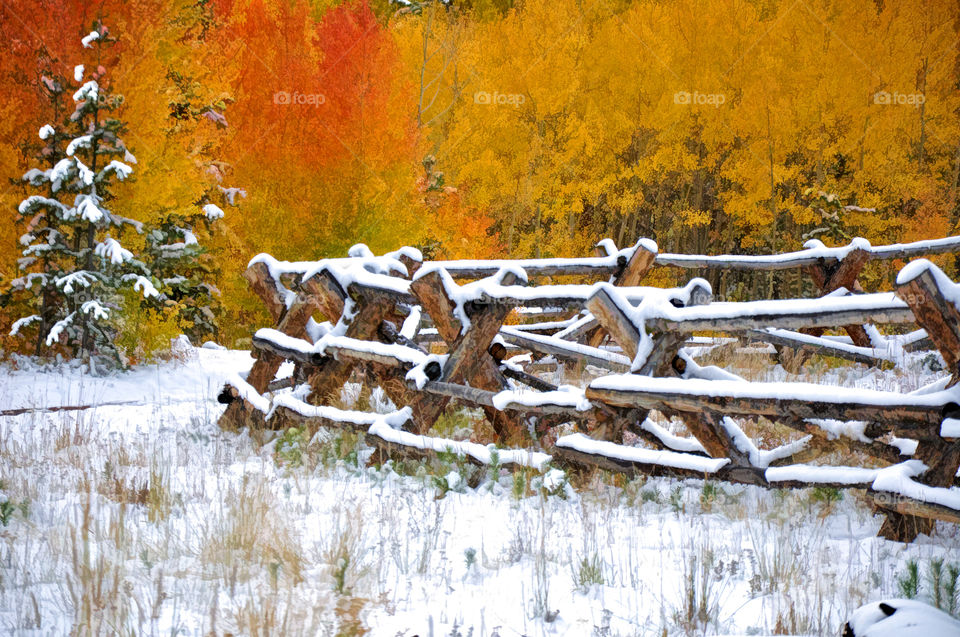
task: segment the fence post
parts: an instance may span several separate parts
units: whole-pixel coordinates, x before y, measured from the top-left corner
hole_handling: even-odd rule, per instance
[[[648,271],[652,267],[657,254],[656,244],[651,245],[652,241],[640,239],[635,246],[634,251],[623,270],[614,277],[613,285],[620,287],[632,287],[637,286]],[[586,343],[593,347],[599,347],[606,335],[602,327],[595,327],[587,334]]]
[[[902,271],[897,280],[896,295],[911,307],[918,324],[927,331],[929,337],[942,355],[951,373],[950,386],[956,384],[960,378],[960,312],[955,304],[945,296],[943,287],[952,284],[936,266],[926,260],[913,263],[913,267]],[[939,424],[934,431],[927,432],[927,436],[922,437],[914,455],[929,467],[918,480],[930,486],[947,487],[952,485],[960,464],[960,440],[949,442],[939,436]],[[931,533],[934,523],[932,519],[917,516],[884,507],[887,516],[879,534],[892,540],[911,542],[919,533]]]

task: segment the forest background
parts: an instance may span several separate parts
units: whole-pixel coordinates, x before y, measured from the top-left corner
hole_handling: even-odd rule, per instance
[[[609,236],[621,247],[650,236],[665,251],[692,253],[766,253],[797,249],[811,236],[837,246],[858,235],[878,244],[960,234],[960,4],[952,1],[828,0],[646,0],[387,2],[383,0],[4,0],[0,5],[0,176],[0,349],[28,351],[27,343],[7,335],[20,312],[16,295],[3,292],[18,275],[18,204],[30,191],[20,178],[35,162],[39,130],[55,116],[42,90],[45,76],[70,76],[83,54],[81,38],[101,19],[114,39],[99,83],[124,98],[117,115],[127,124],[126,145],[138,159],[134,177],[115,188],[112,211],[148,223],[213,202],[226,214],[202,236],[207,276],[220,292],[214,340],[239,347],[268,317],[241,277],[248,260],[261,251],[289,261],[342,255],[360,241],[379,254],[405,244],[419,247],[427,258],[588,256],[598,240]],[[727,298],[762,298],[810,293],[799,273],[764,276],[711,275],[715,291]],[[160,342],[183,329],[175,313],[128,310],[128,332]],[[860,279],[876,290],[890,287],[890,266],[879,265]],[[669,284],[691,273],[662,271],[650,281]],[[950,276],[959,273],[952,257],[940,257]]]

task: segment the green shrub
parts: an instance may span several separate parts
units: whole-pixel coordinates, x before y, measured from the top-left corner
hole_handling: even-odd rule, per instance
[[[309,433],[304,429],[296,427],[288,427],[277,440],[274,453],[274,461],[279,466],[285,466],[293,468],[302,466],[304,462],[304,456],[307,451],[310,439]]]
[[[573,576],[576,587],[585,593],[592,585],[602,585],[605,583],[602,570],[602,562],[598,554],[595,551],[593,554],[581,556],[578,564],[574,570]]]
[[[16,508],[9,500],[6,500],[0,503],[0,524],[5,527],[8,525]]]

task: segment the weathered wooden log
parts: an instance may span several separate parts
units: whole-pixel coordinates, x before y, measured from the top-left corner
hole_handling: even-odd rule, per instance
[[[951,302],[946,299],[930,269],[923,269],[913,278],[898,284],[896,294],[909,305],[919,325],[926,330],[928,336],[943,356],[949,370],[956,381],[960,369],[960,310]]]
[[[894,541],[911,542],[920,534],[930,534],[934,526],[934,520],[960,521],[960,511],[950,514],[951,510],[934,504],[915,501],[899,496],[888,502],[882,502],[881,498],[875,497],[878,509],[887,515],[878,535]],[[938,441],[921,441],[914,455],[929,467],[917,480],[924,484],[940,487],[952,487],[960,460],[960,443],[948,443],[942,439]]]
[[[497,393],[465,385],[444,381],[438,380],[426,383],[423,387],[419,388],[420,391],[427,393],[450,398],[455,398],[465,403],[482,407],[493,407],[493,396]],[[408,382],[408,386],[415,388],[414,384]]]
[[[625,311],[606,290],[602,288],[587,302],[587,307],[598,320],[603,328],[611,335],[625,353],[632,358],[637,355],[641,337],[640,331]],[[717,417],[707,412],[693,413],[681,412],[677,414],[688,429],[707,451],[710,456],[715,458],[728,457],[737,465],[747,465],[748,461],[735,445]],[[666,332],[657,335],[652,350],[638,371],[638,375],[665,376],[677,371],[679,366],[686,367],[685,362],[678,357],[678,352],[685,339],[685,334]],[[701,286],[691,290],[690,297],[693,303],[698,303],[700,299],[709,299],[709,289]],[[641,420],[647,416],[645,412],[637,415]],[[669,416],[672,412],[664,412]]]
[[[344,348],[327,348],[327,356],[310,370],[308,381],[312,390],[307,402],[319,404],[339,392],[359,361],[379,364],[381,371],[384,366],[393,368],[397,362],[383,357],[374,352],[358,352]],[[388,291],[382,290],[369,291],[366,286],[357,286],[351,285],[347,291],[354,305],[354,312],[350,319],[344,336],[363,341],[377,341],[377,332],[384,319],[396,319],[396,304]],[[401,401],[410,398],[405,392],[391,397],[390,392],[398,384],[387,382],[388,378],[382,378],[381,384],[388,396],[401,402],[394,404],[407,404]],[[429,427],[433,421],[428,424],[422,421],[417,425]],[[415,411],[418,415],[422,413],[418,405]]]
[[[671,367],[687,337],[686,333],[677,333],[673,331],[663,331],[655,336],[652,350],[638,371],[638,374],[662,377],[669,375]],[[709,304],[710,296],[710,290],[704,285],[699,283],[692,286],[689,292],[689,304],[685,307],[691,307]]]
[[[906,342],[903,346],[904,351],[909,352],[925,351],[926,350],[935,349],[933,342],[928,336],[924,336],[920,338]]]
[[[768,328],[795,329],[808,328],[830,328],[838,325],[875,323],[882,324],[910,324],[915,322],[913,312],[901,303],[891,300],[890,304],[882,305],[878,303],[866,310],[858,308],[801,312],[786,310],[758,311],[754,313],[724,316],[700,316],[665,318],[654,318],[647,321],[647,328],[657,331],[676,331],[688,334],[699,331],[739,333]],[[732,312],[737,312],[740,308],[734,308]]]
[[[324,269],[299,284],[303,293],[313,296],[322,314],[331,322],[335,322],[342,316],[347,295],[339,282],[329,269]]]
[[[265,413],[241,396],[241,392],[233,384],[227,383],[221,390],[217,397],[218,403],[228,405],[218,424],[222,429],[238,431],[244,428],[261,429],[265,426]],[[230,413],[228,418],[223,417]]]
[[[926,267],[920,268],[909,278],[902,275],[898,278],[896,294],[909,305],[915,314],[917,323],[924,329],[943,357],[951,374],[950,386],[960,382],[960,311],[952,300],[948,300],[937,279],[937,274],[944,277],[931,263]],[[919,479],[920,483],[936,487],[951,487],[960,465],[960,442],[949,443],[940,437],[930,440],[921,440],[914,455],[929,467]],[[889,514],[879,534],[890,539],[909,542],[919,533],[929,532],[931,524],[911,512],[894,508]]]
[[[454,279],[479,279],[495,275],[503,268],[521,268],[531,277],[581,276],[590,277],[608,277],[614,275],[626,265],[627,261],[625,255],[614,258],[607,257],[599,258],[529,259],[493,260],[482,263],[475,262],[441,261],[428,262],[431,266],[444,268]]]
[[[275,380],[270,382],[267,389],[267,392],[273,392],[297,386],[298,381],[297,376],[294,375],[289,377]]]
[[[786,330],[760,329],[746,332],[745,337],[747,341],[763,342],[778,346],[787,347],[802,351],[809,355],[814,354],[833,357],[873,366],[879,366],[885,363],[890,363],[886,359],[867,353],[869,351],[877,351],[872,348],[859,348],[859,351],[846,347],[842,347],[818,336],[800,332],[793,333]]]
[[[368,303],[384,303],[390,305],[389,314],[396,317],[403,317],[402,306],[410,306],[419,304],[416,298],[412,293],[391,289],[387,289],[363,282],[354,280],[347,287],[347,295],[355,301],[362,298]]]
[[[596,406],[586,411],[580,411],[570,406],[550,403],[531,405],[519,402],[511,401],[501,405],[501,410],[536,416],[543,415],[559,415],[571,422],[580,421],[595,421],[599,419],[598,412],[605,409],[601,406]],[[464,385],[441,381],[433,381],[426,384],[419,390],[426,393],[454,398],[462,402],[480,407],[495,407],[494,398],[498,393]]]
[[[522,259],[489,261],[481,264],[476,262],[434,261],[430,265],[443,267],[456,279],[477,279],[493,275],[504,267],[522,267],[529,276],[583,276],[608,277],[624,271],[628,260],[620,254],[615,262],[610,254],[591,258],[551,259]],[[838,249],[834,255],[823,255],[821,251],[802,250],[794,252],[772,255],[692,255],[660,253],[655,256],[654,265],[676,267],[688,269],[725,269],[749,271],[777,271],[794,269],[809,266],[832,266],[840,262],[844,252]],[[960,252],[960,237],[949,237],[944,239],[886,246],[873,246],[866,250],[869,260],[906,259],[924,255]]]
[[[800,419],[796,419],[780,416],[775,421],[799,432],[814,436],[808,446],[809,450],[816,450],[816,457],[839,447],[856,453],[860,453],[893,464],[906,460],[898,448],[878,440],[867,442],[845,437],[840,441],[830,438],[827,431],[813,423]],[[867,428],[865,435],[874,434],[879,435],[883,432],[871,431],[878,427],[874,425]]]
[[[426,355],[428,352],[413,340],[408,338],[400,333],[395,324],[389,321],[383,321],[378,329],[378,334],[383,342],[401,345],[420,352]]]
[[[506,387],[506,382],[489,350],[493,340],[513,306],[507,303],[485,304],[475,302],[467,303],[463,309],[471,323],[465,331],[455,315],[456,304],[445,287],[442,276],[437,272],[428,272],[410,286],[422,306],[433,318],[439,332],[448,343],[449,351],[441,379],[447,382],[464,382],[489,391],[500,391]],[[512,422],[510,418],[491,407],[485,407],[484,411],[498,436],[503,440],[509,433],[526,431],[521,422]],[[501,284],[509,286],[520,280],[509,271],[501,280]],[[437,402],[445,405],[446,400]]]
[[[331,274],[325,268],[319,275],[303,285],[288,309],[284,304],[284,290],[271,275],[265,263],[259,262],[248,268],[248,278],[254,291],[261,297],[278,324],[278,330],[291,337],[301,338],[306,336],[306,325],[316,310],[323,308],[325,313],[329,312],[328,318],[337,319],[343,309],[345,294]],[[247,376],[246,382],[261,394],[268,390],[285,356],[271,351],[262,351]],[[242,423],[253,425],[262,424],[262,417],[256,412],[248,409],[244,401],[231,401],[220,420],[221,426],[235,429]]]
[[[522,332],[545,335],[555,335],[569,326],[570,321],[568,320],[549,321],[534,323],[513,323],[509,326],[515,330]],[[565,311],[564,314],[570,313]]]
[[[376,351],[369,351],[339,344],[332,344],[326,347],[326,351],[327,355],[341,361],[347,361],[355,363],[372,363],[383,367],[405,372],[409,370],[412,366],[411,362],[402,360],[388,354]]]
[[[278,326],[279,331],[296,338],[304,335],[306,326],[313,313],[318,309],[317,298],[312,295],[297,296],[293,304],[284,312]],[[285,357],[264,350],[253,364],[245,381],[259,393],[264,393],[275,377]],[[237,429],[241,423],[255,424],[261,417],[255,413],[246,409],[244,401],[235,401],[230,403],[219,421],[222,428]]]
[[[710,269],[756,271],[778,271],[794,269],[817,264],[824,262],[824,258],[809,254],[805,251],[776,255],[763,255],[759,257],[751,255],[692,255],[668,253],[658,253],[655,263],[659,266],[665,266],[689,269]]]
[[[467,483],[470,488],[476,488],[482,482],[484,475],[483,470],[490,466],[489,464],[472,453],[459,453],[457,446],[447,447],[440,451],[430,446],[420,446],[400,443],[385,438],[375,433],[366,433],[365,442],[376,450],[372,459],[381,463],[388,458],[397,458],[421,462],[425,461],[429,462],[441,460],[440,453],[455,454],[463,462],[475,468]],[[546,455],[538,452],[526,452],[516,449],[501,449],[497,454],[497,465],[503,469],[512,470],[522,467],[531,467],[541,471],[542,465],[538,462]],[[530,460],[524,461],[523,456],[528,456]]]
[[[753,396],[700,395],[676,391],[635,389],[625,390],[588,387],[585,392],[587,399],[621,407],[639,407],[661,411],[700,413],[705,411],[734,416],[764,416],[773,420],[782,419],[834,419],[848,421],[867,421],[886,425],[891,433],[916,437],[940,438],[935,432],[942,418],[942,408],[918,405],[909,401],[899,404],[877,404],[858,402],[854,400],[833,402],[825,400],[809,401]]]
[[[306,415],[288,406],[279,405],[274,408],[274,420],[271,425],[271,429],[283,429],[290,426],[310,426],[315,427],[320,426],[338,429],[347,429],[357,432],[365,432],[370,428],[370,423],[360,423],[342,419],[331,418],[320,415]]]
[[[477,386],[485,386],[489,389],[498,389],[505,386],[493,360],[488,351],[492,342],[512,308],[507,305],[475,305],[467,303],[464,309],[470,320],[470,325],[467,330],[461,332],[451,344],[444,370],[444,378],[451,380],[465,379],[478,381]]]
[[[610,335],[628,358],[632,360],[636,356],[641,338],[640,330],[630,319],[623,308],[619,307],[616,301],[607,289],[601,287],[597,292],[586,301],[585,306],[594,316],[605,333]],[[595,347],[600,343],[591,343],[591,346]]]
[[[720,416],[707,412],[696,413],[684,412],[677,413],[688,430],[700,443],[712,458],[729,458],[734,466],[746,466],[750,464],[745,454],[737,448],[726,429],[722,425]]]
[[[557,390],[557,386],[545,381],[534,375],[504,365],[499,368],[502,374],[507,378],[513,379],[539,391],[552,391]]]
[[[654,264],[657,254],[656,245],[651,242],[640,241],[635,245],[634,250],[622,272],[618,273],[614,283],[619,287],[631,287],[638,286],[646,274]]]
[[[505,291],[496,295],[482,293],[474,303],[478,305],[493,306],[504,306],[512,309],[516,307],[534,307],[561,308],[567,311],[576,311],[581,309],[588,296],[588,289],[586,285],[582,290],[577,290],[569,292],[551,292],[542,296],[524,295],[511,291],[508,286]]]
[[[606,454],[598,452],[588,452],[568,446],[558,445],[552,454],[554,464],[568,468],[598,468],[634,477],[639,475],[681,478],[695,478],[768,487],[795,489],[817,487],[844,489],[868,488],[874,477],[867,476],[860,482],[846,482],[786,480],[767,481],[765,468],[729,463],[708,473],[687,467],[678,467],[675,461],[670,463],[643,461],[629,459],[626,454]],[[929,529],[932,522],[924,523],[923,518],[937,519],[960,524],[960,512],[943,506],[922,502],[896,494],[869,492],[883,509],[901,512],[905,515],[917,515],[921,525]],[[687,457],[694,463],[703,457],[686,453],[673,453],[673,459]],[[798,456],[783,460],[791,462]]]
[[[655,262],[657,266],[668,266],[693,269],[705,268],[710,269],[726,269],[756,271],[773,271],[794,269],[806,266],[835,264],[841,260],[842,251],[837,250],[835,254],[825,256],[816,251],[803,250],[795,252],[775,255],[752,256],[746,255],[688,255],[659,253]],[[948,237],[943,239],[885,246],[871,246],[868,251],[870,260],[903,259],[924,255],[960,252],[960,237]]]
[[[925,521],[920,524],[922,528],[916,530],[928,533],[932,528],[932,520],[939,520],[956,524],[960,524],[960,511],[938,504],[925,502],[895,493],[875,491],[871,489],[867,493],[872,499],[877,508],[887,512],[892,511],[906,518],[910,517]],[[910,523],[905,519],[896,522],[905,523]]]
[[[553,391],[558,387],[543,380],[538,377],[508,365],[503,364],[504,358],[506,357],[507,349],[503,343],[494,341],[491,345],[488,350],[494,361],[498,366],[499,371],[506,377],[523,383],[540,391]]]
[[[630,287],[637,286],[648,271],[653,266],[657,251],[651,249],[643,242],[639,242],[636,246],[633,253],[626,266],[614,279],[613,284],[619,287]],[[599,347],[605,337],[605,330],[601,328],[596,328],[589,333],[586,339],[587,344],[593,347]]]
[[[251,289],[263,302],[275,323],[279,322],[286,308],[283,290],[278,281],[271,275],[269,267],[264,262],[256,262],[249,266],[243,274]]]
[[[843,288],[853,292],[863,292],[856,278],[869,259],[871,252],[862,248],[856,248],[848,253],[835,265],[821,264],[804,268],[814,281],[820,291],[821,295],[827,295]],[[870,347],[872,343],[862,325],[856,324],[844,325],[854,344],[860,347]],[[807,334],[819,336],[824,332],[822,327],[804,329]]]
[[[440,453],[435,450],[400,444],[387,440],[375,434],[367,433],[364,438],[367,445],[374,448],[375,452],[371,459],[378,463],[383,462],[387,459],[398,459],[419,462],[439,460]],[[478,469],[486,466],[470,454],[465,454],[459,457],[466,463]],[[481,476],[471,475],[467,483],[470,488],[476,488],[480,483]]]
[[[879,260],[897,259],[906,260],[918,256],[955,253],[960,251],[960,237],[953,236],[934,240],[919,241],[911,243],[871,247],[871,260]]]
[[[681,478],[692,478],[707,479],[744,484],[763,486],[770,486],[764,476],[764,469],[755,467],[727,465],[712,473],[707,474],[701,471],[655,463],[642,462],[596,453],[590,453],[569,447],[557,446],[552,454],[554,463],[562,467],[587,469],[598,468],[635,477],[639,475]],[[788,487],[809,486],[791,483],[777,483],[777,486]],[[691,458],[702,459],[702,456],[690,454]]]
[[[426,356],[422,350],[410,348],[413,352],[390,352],[367,347],[365,341],[347,338],[342,338],[326,345],[324,353],[306,350],[302,347],[289,347],[267,337],[255,335],[252,340],[253,349],[263,352],[267,352],[286,360],[294,361],[302,364],[310,371],[323,364],[328,359],[355,364],[376,364],[383,370],[390,369],[405,373],[414,366],[416,355]],[[439,363],[432,361],[426,365],[425,372],[428,378],[439,378],[441,371]],[[304,340],[303,345],[309,345]]]
[[[400,262],[404,265],[407,271],[406,279],[412,279],[413,277],[422,266],[422,260],[417,260],[422,258],[422,255],[415,258],[402,251],[397,257]]]
[[[506,327],[500,330],[500,337],[506,342],[521,348],[542,354],[551,355],[558,359],[571,362],[588,364],[618,372],[629,371],[629,361],[626,357],[595,348],[550,337],[515,332],[512,328]]]
[[[586,340],[588,336],[594,329],[599,327],[599,322],[590,314],[581,314],[581,318],[574,324],[553,334],[553,336],[566,340],[581,342]]]
[[[430,413],[424,414],[424,398],[410,395],[403,383],[402,374],[413,365],[409,361],[401,360],[377,350],[363,347],[363,342],[382,332],[383,317],[397,318],[399,303],[394,303],[395,296],[388,290],[373,289],[364,285],[353,285],[350,291],[355,307],[345,336],[358,341],[359,348],[342,342],[331,344],[324,354],[308,351],[307,347],[287,347],[271,339],[254,336],[253,346],[274,360],[293,359],[309,371],[309,382],[312,388],[310,400],[318,403],[339,389],[358,365],[371,367],[388,396],[399,404],[409,404],[422,427],[427,418],[431,425],[437,414]],[[347,295],[331,271],[325,268],[305,282],[302,286],[316,302],[325,304],[329,311],[342,312]],[[274,419],[274,425],[282,424],[285,415],[279,412]],[[399,373],[400,380],[394,378]]]
[[[316,365],[321,363],[326,356],[315,352],[306,352],[301,349],[291,347],[287,347],[268,338],[264,338],[255,334],[251,340],[251,346],[254,350],[262,353],[271,354],[281,359],[312,365]],[[304,340],[303,344],[308,344]]]
[[[707,412],[694,413],[686,412],[676,412],[688,430],[701,444],[710,456],[714,458],[729,457],[734,466],[746,466],[750,464],[748,458],[736,445],[726,428],[722,426],[720,416]],[[652,350],[638,372],[641,375],[664,377],[672,373],[681,374],[686,371],[686,362],[678,355],[687,335],[668,332],[657,335]],[[690,307],[709,303],[710,290],[701,284],[690,289]],[[669,416],[674,414],[670,412],[664,412]]]
[[[459,320],[456,316],[456,304],[446,293],[441,272],[437,270],[430,270],[411,283],[411,290],[434,324],[440,337],[447,343],[452,343],[460,333],[462,327]]]

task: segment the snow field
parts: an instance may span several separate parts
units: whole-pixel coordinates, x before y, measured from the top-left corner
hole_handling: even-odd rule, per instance
[[[42,635],[89,631],[96,634],[478,635],[696,635],[835,634],[857,606],[898,593],[897,580],[908,561],[957,560],[960,532],[950,524],[906,547],[873,537],[881,523],[853,492],[764,490],[696,480],[625,480],[618,475],[569,476],[576,489],[564,489],[564,480],[532,471],[483,476],[477,488],[467,487],[461,464],[452,459],[423,466],[411,463],[366,468],[369,451],[354,435],[323,429],[313,436],[295,429],[278,435],[223,432],[215,425],[222,408],[214,399],[227,375],[252,363],[248,353],[194,349],[179,360],[100,379],[69,370],[0,370],[0,408],[132,401],[79,412],[36,412],[0,419],[0,500],[9,502],[6,526],[0,526],[0,633]],[[909,372],[854,372],[859,368],[813,369],[828,382],[855,373],[862,388],[911,390],[931,379],[916,365]],[[374,390],[371,406],[382,413],[393,408]],[[355,406],[357,386],[344,390],[344,407]],[[778,381],[779,367],[764,379]]]

